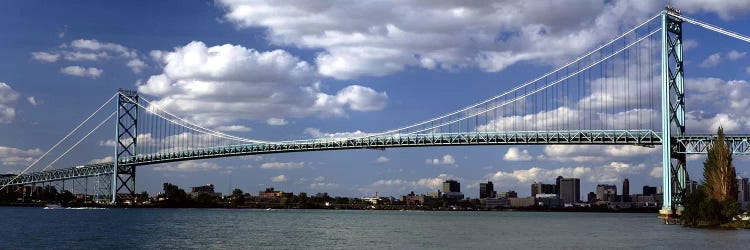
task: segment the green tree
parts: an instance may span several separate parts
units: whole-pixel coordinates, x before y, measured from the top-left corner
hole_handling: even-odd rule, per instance
[[[239,206],[244,205],[245,201],[245,199],[244,192],[240,189],[234,189],[231,196],[232,202],[237,206]]]
[[[735,168],[732,164],[732,160],[731,149],[724,142],[725,134],[724,136],[723,128],[719,127],[717,139],[713,141],[712,146],[708,151],[707,159],[704,163],[704,185],[707,196],[721,202],[728,200],[736,201],[738,192],[737,185]]]
[[[740,212],[739,204],[737,201],[737,185],[735,168],[732,164],[732,159],[731,150],[724,141],[725,136],[722,128],[720,126],[716,137],[707,153],[707,158],[704,164],[704,173],[703,188],[694,191],[685,199],[683,204],[684,208],[682,219],[683,224],[687,226],[716,226],[720,224],[728,222]]]

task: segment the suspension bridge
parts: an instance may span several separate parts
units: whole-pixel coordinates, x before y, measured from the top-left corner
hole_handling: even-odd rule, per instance
[[[73,180],[74,185],[82,180],[94,179],[98,197],[114,204],[135,196],[136,167],[145,165],[213,158],[311,151],[415,147],[497,145],[629,145],[649,147],[661,146],[663,167],[663,214],[672,214],[685,196],[687,179],[686,154],[705,154],[715,137],[711,135],[690,135],[685,132],[685,101],[682,24],[687,23],[750,43],[750,38],[682,15],[677,10],[667,9],[630,29],[606,43],[549,72],[493,97],[450,113],[410,125],[382,132],[339,138],[323,138],[289,141],[267,141],[238,137],[214,130],[182,118],[132,90],[119,90],[72,131],[18,175],[0,178],[2,188]],[[82,165],[58,169],[55,163],[112,119],[116,125],[112,161]],[[116,109],[71,147],[40,170],[30,171],[41,160],[108,106],[114,104]],[[750,135],[728,135],[725,139],[734,154],[750,154]]]

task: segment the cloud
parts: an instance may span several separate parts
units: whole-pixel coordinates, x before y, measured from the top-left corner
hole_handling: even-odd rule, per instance
[[[333,183],[318,182],[316,183],[312,183],[308,186],[312,189],[321,190],[327,190],[339,188],[340,186],[339,184]]]
[[[305,128],[304,133],[309,135],[314,138],[345,138],[362,137],[367,136],[372,134],[374,133],[368,133],[360,131],[350,132],[327,133],[322,132],[318,129],[314,128]]]
[[[29,102],[32,106],[38,106],[40,104],[36,99],[34,96],[30,96],[25,99]]]
[[[263,163],[261,166],[262,169],[296,169],[303,168],[305,164],[304,162],[266,162],[268,163]]]
[[[378,180],[367,186],[359,189],[360,192],[365,193],[373,193],[379,191],[403,192],[409,190],[419,189],[424,190],[431,190],[440,189],[444,181],[448,179],[456,179],[451,175],[442,173],[435,177],[421,178],[417,180],[388,179]]]
[[[188,115],[189,119],[207,126],[219,126],[239,120],[266,120],[270,118],[282,119],[315,116],[322,117],[345,116],[348,110],[361,111],[371,111],[384,108],[387,97],[385,92],[380,93],[369,88],[355,85],[345,87],[332,96],[321,91],[321,85],[314,67],[283,50],[259,51],[238,45],[227,44],[210,47],[199,41],[195,41],[171,51],[152,51],[151,56],[163,66],[163,73],[156,75],[152,75],[146,82],[138,84],[138,92],[158,97],[155,104],[170,111]]]
[[[516,63],[528,61],[554,64],[580,54],[594,46],[600,44],[625,27],[629,27],[657,13],[662,7],[660,3],[649,1],[608,1],[598,0],[560,1],[523,1],[498,3],[489,1],[453,2],[411,2],[395,1],[328,3],[311,3],[276,1],[248,1],[220,0],[219,4],[226,10],[225,19],[241,28],[252,28],[257,27],[266,29],[271,45],[290,46],[320,51],[315,60],[320,74],[340,79],[352,79],[362,76],[383,76],[401,71],[408,67],[452,70],[473,67],[490,72],[500,71]]]
[[[742,133],[750,131],[750,112],[747,108],[750,103],[750,99],[746,99],[750,94],[750,82],[743,80],[724,80],[717,78],[689,78],[685,80],[691,84],[686,84],[686,92],[690,93],[689,106],[694,108],[689,109],[686,115],[686,124],[690,124],[686,128],[688,133],[715,133],[718,126],[724,126],[726,132],[737,133]]]
[[[452,155],[448,154],[445,155],[441,157],[443,158],[426,159],[426,163],[432,165],[454,165],[456,164],[456,160],[455,159]]]
[[[153,168],[154,171],[158,171],[181,172],[189,172],[210,171],[215,171],[227,169],[215,163],[208,162],[190,161],[185,161],[187,162],[182,162],[175,165],[167,165],[157,166]]]
[[[283,126],[288,124],[288,121],[284,120],[286,119],[278,118],[268,118],[266,121],[267,124],[273,126]]]
[[[735,50],[731,50],[731,51],[727,53],[727,58],[731,60],[737,60],[742,58],[746,56],[747,52],[740,52]]]
[[[96,159],[92,159],[94,160],[89,161],[89,164],[97,164],[102,163],[113,162],[114,161],[114,157],[112,156],[107,156],[102,158]]]
[[[141,72],[143,68],[147,67],[146,66],[145,62],[137,58],[136,58],[129,60],[126,64],[126,66],[132,70],[136,74]]]
[[[733,19],[735,16],[746,13],[750,10],[750,0],[721,1],[705,0],[693,0],[691,1],[680,1],[674,6],[679,6],[680,9],[688,13],[709,12],[718,14],[721,19],[728,20]],[[675,2],[674,0],[669,2]]]
[[[60,55],[56,53],[40,52],[32,52],[32,58],[35,60],[46,63],[50,63],[58,61],[60,57]]]
[[[20,96],[20,94],[12,88],[8,83],[0,82],[0,124],[7,123],[11,123],[14,119],[16,114],[15,109],[13,105],[16,103]]]
[[[653,155],[656,151],[652,148],[628,145],[546,145],[544,148],[545,155],[539,159],[565,162],[567,161],[580,162],[603,161],[608,161],[614,159],[619,159],[640,158],[649,155]]]
[[[241,125],[226,125],[224,126],[219,126],[215,128],[215,129],[219,131],[236,132],[247,132],[252,131],[252,129],[248,127]]]
[[[685,39],[683,42],[683,47],[682,45],[683,52],[691,50],[698,47],[699,43],[695,40],[689,39]]]
[[[704,59],[700,65],[700,67],[707,68],[714,67],[718,65],[721,61],[721,54],[719,53],[715,53]]]
[[[7,166],[26,166],[30,164],[34,161],[36,157],[41,156],[43,152],[39,149],[30,149],[26,150],[10,147],[0,146],[0,164]]]
[[[381,156],[377,158],[375,162],[378,163],[386,163],[390,161],[390,159],[384,156]]]
[[[283,175],[276,176],[271,178],[271,181],[274,182],[285,182],[287,181],[287,177],[286,176],[282,174]]]
[[[663,167],[661,166],[656,166],[650,171],[649,175],[652,177],[657,178],[662,178],[663,175],[662,170],[663,172]]]
[[[507,161],[529,161],[533,159],[533,157],[531,157],[526,149],[521,150],[521,149],[514,147],[510,147],[504,156],[503,159]]]
[[[137,50],[128,48],[122,45],[114,43],[103,42],[93,39],[78,39],[62,45],[48,52],[42,51],[36,52],[32,52],[32,59],[46,63],[51,63],[62,59],[73,62],[99,62],[103,60],[107,60],[116,59],[122,61],[126,67],[130,68],[136,74],[141,72],[147,65],[141,58],[142,57]]]
[[[79,66],[68,66],[60,69],[60,73],[61,73],[74,76],[84,77],[88,78],[95,79],[99,78],[103,72],[103,70],[97,68],[91,67],[87,68]]]
[[[643,164],[634,165],[622,162],[611,162],[611,163],[595,167],[578,166],[576,167],[564,167],[553,169],[547,169],[538,167],[534,167],[527,169],[522,169],[510,171],[499,171],[486,175],[485,178],[501,183],[529,184],[533,182],[553,182],[557,176],[562,176],[568,178],[579,178],[594,183],[610,183],[617,182],[629,176],[640,174],[647,166]]]

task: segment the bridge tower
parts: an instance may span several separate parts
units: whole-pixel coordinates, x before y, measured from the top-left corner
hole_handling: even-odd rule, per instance
[[[685,195],[687,178],[686,161],[686,154],[677,152],[685,152],[684,147],[675,141],[674,136],[685,136],[685,114],[684,75],[682,45],[682,21],[679,17],[681,12],[668,6],[662,13],[662,27],[661,36],[662,40],[661,57],[661,90],[662,136],[663,206],[660,212],[661,215],[670,215],[682,209],[681,203]],[[672,159],[676,159],[676,165],[672,166]]]
[[[137,121],[139,108],[137,104],[138,100],[138,93],[133,90],[128,90],[118,89],[117,108],[117,118],[115,131],[116,133],[115,142],[116,142],[114,159],[113,174],[111,186],[112,190],[112,203],[115,204],[123,200],[120,195],[125,194],[129,194],[129,199],[133,200],[135,196],[135,166],[128,166],[120,165],[123,163],[122,159],[137,155],[137,138],[138,130]]]

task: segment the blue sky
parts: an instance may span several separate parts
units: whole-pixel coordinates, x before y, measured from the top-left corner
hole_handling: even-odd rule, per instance
[[[32,162],[120,88],[138,89],[143,95],[191,121],[238,136],[266,140],[308,139],[328,133],[378,132],[432,118],[498,94],[570,60],[659,12],[664,4],[633,1],[536,1],[529,3],[463,3],[410,1],[285,3],[229,0],[225,1],[147,1],[111,2],[75,1],[61,2],[21,1],[0,3],[0,172],[16,172]],[[334,195],[367,196],[376,193],[396,196],[412,191],[425,193],[437,189],[442,179],[458,179],[468,196],[478,197],[478,182],[493,179],[497,190],[513,189],[527,195],[532,181],[553,182],[555,176],[581,177],[583,195],[600,183],[620,184],[629,177],[633,193],[639,193],[640,186],[661,184],[659,150],[634,147],[480,146],[296,153],[210,160],[139,167],[137,189],[157,193],[164,181],[187,187],[213,182],[222,193],[233,187],[252,192],[270,186],[289,191],[328,192]],[[750,91],[749,45],[685,23],[688,131],[707,134],[721,124],[731,133],[750,133],[750,115],[744,98]],[[750,34],[750,1],[728,1],[709,4],[705,1],[682,1],[676,4],[686,15],[744,34]],[[112,137],[111,125],[107,125],[54,166],[68,167],[111,156],[112,148],[103,143]],[[700,176],[702,157],[692,157],[688,166],[693,177]],[[737,158],[738,173],[749,175],[744,158]]]

